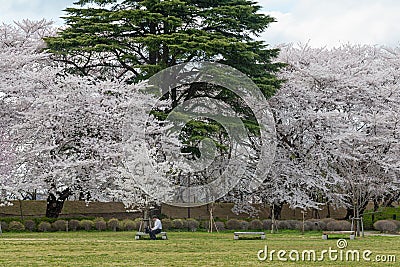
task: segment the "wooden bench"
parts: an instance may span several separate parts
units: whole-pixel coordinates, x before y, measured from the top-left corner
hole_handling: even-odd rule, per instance
[[[355,238],[355,231],[324,231],[322,235],[322,239],[325,240],[329,239],[328,238],[328,235],[337,235],[335,234],[347,235],[347,234],[349,235],[351,240],[354,240]]]
[[[135,240],[139,240],[141,237],[145,236],[149,236],[149,234],[147,233],[141,232],[137,232],[135,236]],[[163,240],[167,240],[168,239],[167,234],[167,232],[162,232],[157,235],[161,235],[161,237]]]
[[[265,239],[266,237],[264,232],[234,232],[234,240],[238,240],[240,235],[258,235],[262,238],[260,239]]]

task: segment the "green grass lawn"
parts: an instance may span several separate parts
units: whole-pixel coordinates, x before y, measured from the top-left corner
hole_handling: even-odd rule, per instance
[[[368,249],[372,251],[371,260],[378,254],[387,255],[396,255],[396,263],[357,262],[331,261],[327,260],[320,262],[281,262],[276,259],[272,262],[268,261],[259,261],[256,253],[267,245],[269,250],[313,250],[320,252],[331,247],[337,249],[336,243],[338,239],[321,240],[321,233],[307,233],[303,235],[297,232],[286,232],[275,234],[267,234],[267,240],[256,239],[234,240],[232,232],[217,233],[197,232],[193,233],[183,232],[168,232],[169,240],[134,240],[134,232],[54,232],[52,233],[4,233],[0,238],[0,266],[271,266],[299,265],[304,266],[399,266],[400,258],[400,236],[370,236],[353,240],[349,240],[347,249],[352,250],[357,249],[361,251]]]

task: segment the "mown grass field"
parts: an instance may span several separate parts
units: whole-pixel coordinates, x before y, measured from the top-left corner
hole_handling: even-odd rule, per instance
[[[134,232],[53,232],[49,233],[3,233],[0,239],[0,266],[272,266],[376,266],[400,266],[400,236],[370,236],[354,240],[348,240],[348,249],[357,249],[361,251],[368,249],[372,251],[371,259],[379,254],[386,255],[396,255],[396,263],[358,262],[331,261],[327,260],[320,262],[281,262],[276,259],[272,262],[258,260],[256,253],[267,245],[270,250],[301,250],[310,249],[321,251],[330,247],[337,249],[336,245],[337,239],[321,240],[321,233],[314,232],[303,235],[297,232],[285,232],[271,235],[267,233],[267,240],[253,239],[233,240],[233,233],[229,232],[219,233],[195,232],[168,232],[169,240],[134,240]]]

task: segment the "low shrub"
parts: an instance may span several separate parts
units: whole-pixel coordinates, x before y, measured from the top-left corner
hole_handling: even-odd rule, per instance
[[[277,228],[280,230],[285,230],[290,228],[287,227],[289,227],[288,223],[284,220],[282,221],[276,221]]]
[[[102,218],[96,218],[94,221],[94,225],[96,229],[96,230],[101,231],[103,231],[107,229],[107,225],[104,219]]]
[[[398,230],[400,231],[400,221],[396,220],[388,220],[394,223],[395,225],[396,223],[397,229]]]
[[[143,228],[144,227],[144,223],[143,225],[142,222],[143,219],[141,218],[136,218],[137,219],[134,219],[135,227],[136,231],[137,229],[138,231],[141,225],[141,223]]]
[[[42,232],[46,232],[51,231],[52,227],[51,229],[51,225],[50,223],[46,221],[43,221],[39,223],[38,227],[38,231]]]
[[[201,223],[201,227],[206,230],[209,231],[210,227],[209,228],[210,223],[209,225],[209,220],[205,220],[207,221],[202,221]],[[213,231],[215,228],[216,227],[213,227]]]
[[[237,230],[241,229],[241,224],[239,220],[235,219],[231,219],[226,222],[226,228],[230,230]]]
[[[161,220],[162,224],[162,228],[165,230],[170,230],[172,227],[172,221],[170,219],[166,218]]]
[[[272,220],[269,219],[261,221],[263,222],[263,229],[266,230],[271,230],[272,224]]]
[[[181,219],[174,219],[172,222],[172,227],[175,229],[184,229],[185,227],[184,221]]]
[[[216,222],[212,224],[212,231],[221,231],[225,230],[225,226],[224,222],[218,221],[216,221]],[[210,221],[205,221],[204,223],[204,227],[206,230],[210,230]]]
[[[321,230],[326,231],[327,229],[327,223],[321,220],[320,220],[317,222],[318,228],[317,230]]]
[[[307,231],[316,231],[327,230],[327,226],[326,223],[320,220],[316,219],[312,219],[305,221],[304,230]],[[301,230],[302,228],[302,223],[301,221],[298,229]]]
[[[31,232],[36,230],[36,223],[32,220],[26,220],[24,223],[25,229]]]
[[[397,224],[390,220],[381,220],[376,222],[375,221],[374,225],[373,225],[376,230],[378,230],[383,233],[394,233],[398,230]]]
[[[335,219],[331,218],[324,218],[320,220],[322,222],[326,224],[324,225],[326,225],[331,222],[335,221]]]
[[[304,231],[311,231],[316,230],[316,224],[314,222],[310,221],[305,221],[304,224]],[[300,222],[297,229],[301,231],[303,230],[303,222]]]
[[[70,220],[68,223],[68,229],[71,231],[75,231],[79,230],[80,225],[80,221],[73,219],[74,220]]]
[[[119,224],[120,223],[118,219],[114,218],[112,218],[108,220],[107,224],[107,228],[110,230],[115,231],[113,232],[117,231]]]
[[[224,222],[220,221],[216,221],[218,222],[215,222],[215,224],[218,230],[221,231],[225,230],[225,226]]]
[[[286,220],[286,223],[287,229],[291,230],[295,230],[299,229],[299,226],[303,225],[301,224],[303,223],[297,220]]]
[[[209,221],[205,220],[201,220],[203,221],[200,221],[200,226],[198,226],[202,229],[203,229],[207,230],[208,228],[207,229],[208,224],[205,224]]]
[[[55,231],[66,231],[67,229],[67,222],[64,220],[58,220],[52,223],[52,229]]]
[[[125,219],[120,223],[123,225],[121,225],[122,230],[127,231],[132,231],[136,229],[136,224],[133,220],[129,219]]]
[[[332,231],[346,231],[351,230],[351,223],[347,221],[341,220],[336,220],[329,222],[327,225],[327,230]]]
[[[23,231],[25,230],[25,226],[20,222],[16,221],[13,221],[9,223],[8,228],[9,231]]]
[[[83,220],[81,221],[80,221],[79,225],[81,229],[88,231],[92,230],[94,226],[94,222],[90,220]]]
[[[244,230],[248,230],[249,226],[249,223],[247,221],[241,220],[240,221],[241,228],[239,229]]]
[[[124,231],[124,220],[120,220],[118,224],[117,230],[122,231]]]
[[[255,219],[251,221],[249,225],[249,228],[253,230],[259,230],[263,229],[263,225],[262,221],[258,219]]]
[[[187,228],[188,230],[193,232],[197,230],[199,227],[199,222],[197,220],[193,219],[188,219],[186,220]]]
[[[8,223],[3,221],[0,222],[1,223],[1,227],[2,231],[7,231],[8,229]]]
[[[326,231],[328,230],[328,225],[330,222],[334,222],[335,220],[336,219],[329,218],[325,218],[320,220],[319,219],[318,225],[319,223],[319,228],[320,226],[321,230]]]
[[[298,226],[302,223],[296,220],[283,220],[281,221],[276,221],[277,228],[281,230],[295,230],[299,229],[300,226]],[[272,227],[272,222],[271,220],[271,226],[269,227]]]

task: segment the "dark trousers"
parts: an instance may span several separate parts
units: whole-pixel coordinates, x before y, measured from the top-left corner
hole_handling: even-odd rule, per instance
[[[157,234],[161,233],[161,229],[156,229],[154,230],[150,230],[149,235],[150,235],[150,239],[155,240],[156,238],[156,234]]]

